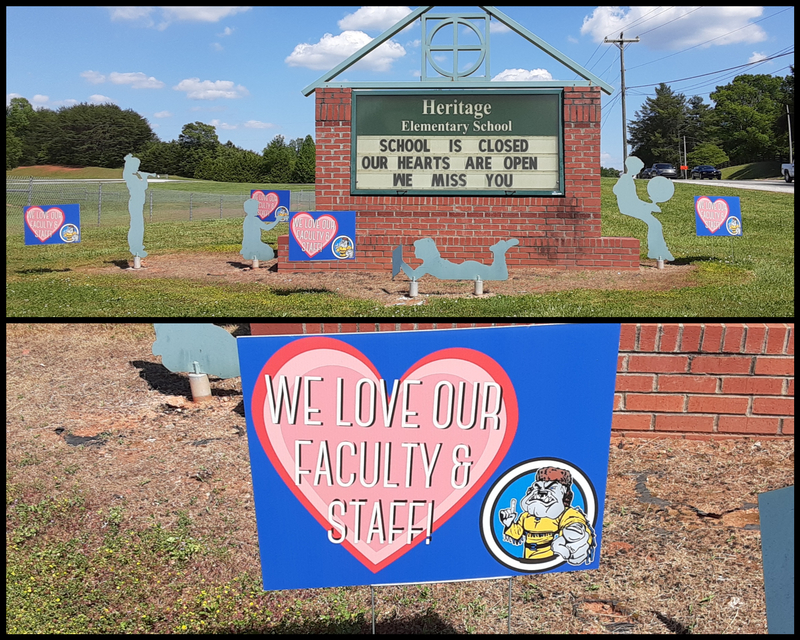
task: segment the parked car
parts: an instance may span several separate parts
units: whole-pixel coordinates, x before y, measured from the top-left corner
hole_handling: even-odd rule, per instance
[[[669,178],[674,179],[678,178],[678,172],[673,165],[666,163],[655,163],[651,170],[651,177],[661,176]]]
[[[783,163],[781,171],[784,178],[785,182],[789,183],[793,181],[794,173],[794,163]]]
[[[639,173],[636,177],[640,179],[649,179],[653,176],[652,171],[653,171],[652,167],[650,168],[644,167]]]
[[[691,179],[695,179],[699,177],[701,180],[705,178],[721,180],[721,171],[710,165],[702,165],[694,167],[691,171]]]

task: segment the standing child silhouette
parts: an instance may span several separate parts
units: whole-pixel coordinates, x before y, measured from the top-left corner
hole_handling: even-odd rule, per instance
[[[620,212],[624,214],[644,221],[648,226],[648,258],[672,261],[674,258],[667,247],[663,234],[663,228],[661,223],[652,213],[661,211],[656,203],[663,203],[669,200],[674,194],[674,184],[667,178],[660,176],[650,179],[647,186],[647,190],[652,202],[642,201],[638,196],[633,178],[643,169],[643,162],[635,156],[629,156],[626,161],[626,172],[622,174],[613,188],[613,192],[616,196]]]
[[[129,203],[130,225],[128,236],[129,250],[135,256],[144,257],[148,255],[143,246],[144,222],[143,212],[145,201],[145,193],[147,189],[147,178],[156,175],[139,171],[140,159],[128,154],[124,157],[125,163],[123,171],[123,176],[130,194]]]

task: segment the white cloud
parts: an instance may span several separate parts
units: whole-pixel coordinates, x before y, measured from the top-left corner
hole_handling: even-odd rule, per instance
[[[198,78],[191,78],[180,81],[173,89],[186,92],[188,98],[193,99],[208,100],[212,100],[220,98],[231,99],[240,98],[249,95],[248,89],[241,85],[236,85],[231,81],[214,81],[206,80],[202,81]]]
[[[109,74],[109,80],[115,84],[129,85],[135,89],[140,89],[144,88],[151,89],[162,88],[166,84],[152,77],[147,77],[143,72],[135,72],[123,73],[113,72]]]
[[[226,27],[223,31],[222,33],[218,34],[217,33],[218,37],[224,37],[232,35],[234,31],[234,29],[230,27]]]
[[[94,94],[89,97],[89,101],[94,104],[102,104],[109,103],[116,104],[116,101],[109,97],[99,94]]]
[[[79,104],[79,101],[75,99],[70,99],[51,101],[48,95],[36,94],[29,101],[34,109],[52,109],[64,106],[70,107]],[[7,104],[10,104],[11,98],[18,98],[25,97],[15,93],[11,93],[7,95]]]
[[[103,74],[90,70],[83,72],[79,75],[84,78],[89,82],[93,84],[99,84],[105,82],[106,78]]]
[[[490,34],[500,34],[513,32],[509,27],[495,19],[490,20]]]
[[[144,19],[149,19],[149,15],[153,11],[154,7],[144,6],[128,6],[124,7],[108,7],[112,21],[120,21],[124,20],[133,21]],[[153,20],[148,20],[151,25]]]
[[[757,62],[764,59],[768,57],[768,54],[767,54],[763,52],[753,52],[753,53],[748,60],[749,63],[752,63]]]
[[[226,130],[230,130],[237,129],[237,125],[231,125],[227,123],[221,121],[217,119],[213,119],[209,124],[215,127]]]
[[[239,13],[248,11],[253,7],[240,7],[180,6],[171,6],[169,7],[109,7],[111,19],[115,21],[124,21],[139,22],[148,27],[156,26],[161,30],[165,29],[173,22],[216,22]],[[160,22],[156,25],[152,15],[156,11],[160,12]]]
[[[601,43],[606,36],[615,37],[622,31],[627,39],[663,25],[659,28],[642,36],[641,42],[652,49],[661,50],[679,50],[712,40],[705,46],[760,42],[766,39],[766,34],[760,26],[756,25],[743,29],[752,20],[762,15],[764,7],[714,6],[693,7],[677,6],[663,10],[650,7],[631,7],[627,9],[617,6],[600,6],[589,16],[585,16],[580,35],[589,35],[594,42]],[[631,27],[626,26],[640,19],[644,21]]]
[[[553,80],[552,76],[546,69],[533,69],[529,70],[523,69],[506,69],[493,77],[491,81],[536,81]]]
[[[165,18],[177,21],[216,22],[239,13],[248,11],[253,7],[243,6],[226,7],[222,6],[173,6],[171,7],[161,7]]]
[[[343,31],[354,30],[374,30],[380,32],[384,31],[398,22],[408,15],[412,11],[409,7],[403,6],[373,7],[366,6],[360,8],[354,13],[348,14],[342,19],[338,23],[339,28]]]
[[[165,111],[160,111],[153,114],[155,118],[164,118],[171,117],[172,113],[168,111],[164,110]]]
[[[223,46],[216,42],[212,43],[211,42],[211,47],[216,51],[221,51],[225,48]]]
[[[361,31],[351,31],[347,30],[336,37],[327,32],[317,44],[302,43],[297,45],[291,55],[286,58],[285,62],[290,66],[303,67],[319,70],[329,70],[370,42],[374,39]],[[389,40],[371,52],[357,64],[361,67],[380,72],[389,70],[393,61],[405,55],[405,50],[399,43]]]
[[[270,123],[261,122],[256,120],[250,120],[244,123],[244,127],[247,128],[262,129],[271,128],[275,126],[274,124]]]

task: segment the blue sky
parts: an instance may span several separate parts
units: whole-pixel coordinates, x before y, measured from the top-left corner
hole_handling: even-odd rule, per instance
[[[81,102],[111,102],[145,116],[161,140],[177,139],[185,123],[199,121],[215,125],[219,139],[259,152],[278,134],[289,140],[314,134],[314,97],[301,94],[304,88],[417,7],[267,7],[7,7],[7,105],[12,97],[25,97],[36,107],[56,108]],[[700,95],[710,103],[709,93],[742,73],[764,73],[785,76],[794,62],[794,7],[496,7],[615,88],[613,95],[603,97],[601,165],[622,168],[619,48],[602,42],[605,37],[641,38],[639,43],[625,45],[627,119],[632,119],[646,97],[655,95],[653,85],[663,81],[688,97]],[[576,74],[515,33],[494,22],[490,35],[492,79],[577,79]],[[420,76],[421,62],[419,19],[355,66],[344,71],[335,81],[413,81]],[[434,12],[479,9],[474,7],[435,7]]]

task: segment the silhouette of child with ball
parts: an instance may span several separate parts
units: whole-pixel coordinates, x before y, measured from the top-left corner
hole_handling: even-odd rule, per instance
[[[663,203],[669,200],[674,194],[674,184],[667,178],[660,176],[650,179],[647,186],[647,190],[652,202],[642,201],[637,195],[634,178],[644,166],[642,161],[633,155],[626,159],[626,172],[622,174],[613,189],[621,213],[644,221],[648,226],[648,258],[671,261],[675,259],[667,247],[663,234],[663,228],[661,223],[652,213],[662,211],[656,203]]]

